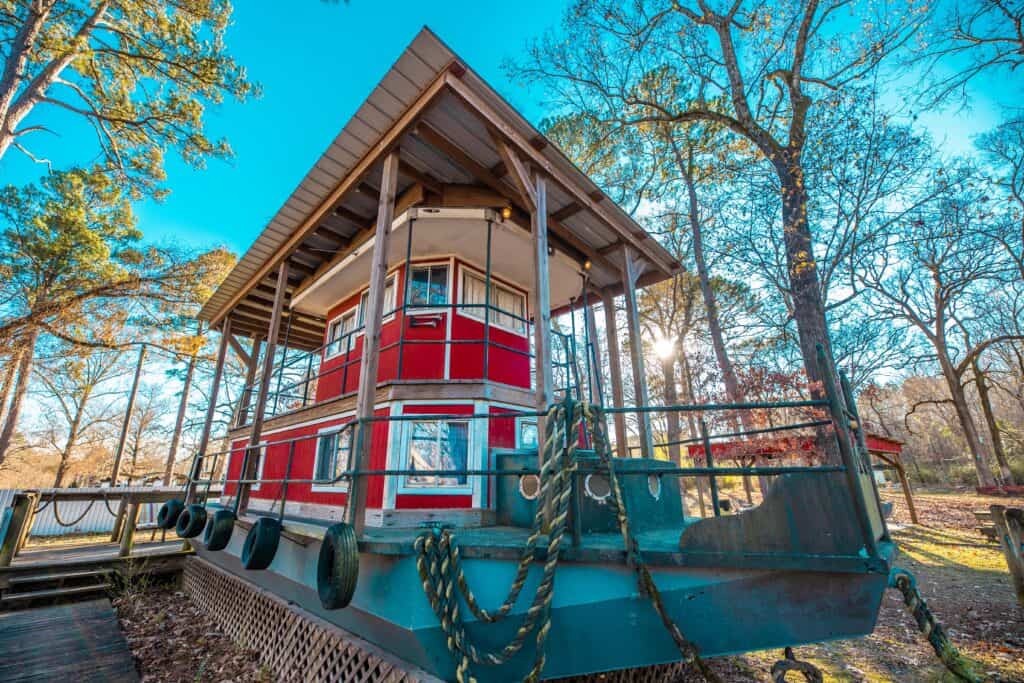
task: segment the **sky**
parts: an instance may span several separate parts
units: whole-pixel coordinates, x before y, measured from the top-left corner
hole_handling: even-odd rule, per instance
[[[170,154],[167,165],[169,197],[160,202],[148,201],[137,207],[140,227],[148,239],[188,245],[198,249],[224,245],[238,253],[244,252],[421,27],[427,25],[533,123],[545,117],[541,94],[509,81],[500,65],[520,53],[528,41],[557,26],[566,2],[535,0],[506,3],[453,0],[443,3],[297,0],[288,4],[266,0],[237,1],[233,23],[226,37],[230,51],[263,88],[263,96],[245,103],[227,102],[208,111],[207,124],[210,138],[227,137],[236,154],[230,161],[210,160],[205,169],[195,171]],[[998,93],[1006,84],[982,83],[970,110],[957,113],[921,111],[917,120],[952,154],[970,153],[972,136],[996,125],[1000,117]],[[92,129],[57,112],[41,114],[62,135],[31,138],[32,149],[61,168],[88,160],[96,152]],[[12,150],[0,163],[0,184],[25,182],[39,176],[45,168]],[[889,94],[897,102],[899,93]]]

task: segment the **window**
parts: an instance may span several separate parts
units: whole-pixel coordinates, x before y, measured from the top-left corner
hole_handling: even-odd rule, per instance
[[[329,357],[351,350],[353,347],[353,340],[357,317],[357,309],[352,309],[331,323],[329,330],[328,343],[326,354]]]
[[[405,476],[405,486],[412,488],[468,488],[468,477],[464,475],[442,476],[429,474],[433,471],[466,469],[468,465],[469,443],[469,421],[411,421],[410,426],[410,436],[408,446],[407,468],[416,472]]]
[[[337,478],[339,474],[348,470],[350,461],[352,438],[352,428],[326,430],[321,433],[318,439],[316,457],[313,478],[322,482],[314,485],[329,488],[342,488],[347,487],[347,481],[328,483]]]
[[[537,448],[538,444],[538,428],[536,420],[530,420],[520,419],[518,423],[517,436],[517,448],[524,449],[530,449]]]
[[[415,305],[443,305],[448,303],[448,265],[443,265],[412,267],[409,295],[409,303]]]
[[[395,286],[396,282],[394,274],[385,281],[384,302],[382,312],[383,317],[386,318],[393,315],[395,311]],[[364,327],[368,305],[369,289],[362,294],[360,299],[358,321],[359,327]]]
[[[519,333],[525,333],[525,296],[496,283],[492,279],[489,314],[491,323]],[[464,270],[462,284],[462,300],[464,304],[483,305],[487,303],[485,278]],[[463,314],[480,320],[484,320],[484,309],[471,307],[462,310]]]

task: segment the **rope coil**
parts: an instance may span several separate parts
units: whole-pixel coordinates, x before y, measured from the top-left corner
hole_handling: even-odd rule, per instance
[[[506,599],[493,612],[482,608],[465,578],[455,534],[450,528],[435,526],[418,535],[413,545],[417,555],[417,569],[425,592],[446,636],[448,648],[457,660],[456,677],[459,683],[476,683],[470,671],[471,664],[495,666],[505,663],[521,650],[530,634],[536,631],[536,652],[532,668],[523,680],[530,683],[538,680],[545,663],[545,642],[550,629],[550,610],[561,545],[565,532],[577,463],[575,457],[581,429],[586,428],[593,434],[594,447],[608,475],[611,495],[626,551],[627,563],[636,571],[641,593],[648,596],[685,661],[695,663],[706,680],[717,683],[719,679],[700,658],[696,646],[688,640],[668,614],[653,578],[645,566],[629,527],[628,514],[613,466],[610,446],[603,432],[603,418],[598,408],[568,400],[552,407],[547,414],[537,507],[530,534],[521,552],[515,576]],[[546,510],[550,510],[547,550],[542,576],[524,620],[514,637],[501,649],[491,652],[481,652],[467,638],[461,616],[457,589],[476,618],[487,623],[496,623],[508,615],[522,592],[539,539],[543,535]]]

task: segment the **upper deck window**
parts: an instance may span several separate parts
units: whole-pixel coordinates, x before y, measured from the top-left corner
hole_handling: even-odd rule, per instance
[[[352,349],[353,345],[354,332],[356,328],[357,313],[357,309],[352,309],[344,314],[339,318],[331,322],[329,329],[328,342],[326,353],[328,357],[336,355]]]
[[[413,267],[411,271],[411,280],[409,294],[409,303],[415,305],[443,305],[448,303],[448,265],[432,265]]]
[[[395,313],[395,294],[396,276],[393,274],[386,280],[384,294],[384,302],[382,312],[383,317],[387,318]],[[368,304],[369,289],[361,294],[359,308],[358,323],[360,327],[364,326]]]
[[[525,332],[525,296],[508,288],[498,284],[492,280],[490,288],[490,323],[521,334]],[[462,314],[481,320],[484,320],[484,307],[478,307],[487,304],[486,294],[487,290],[485,278],[469,271],[463,270],[462,287],[462,303],[474,305],[461,310]]]

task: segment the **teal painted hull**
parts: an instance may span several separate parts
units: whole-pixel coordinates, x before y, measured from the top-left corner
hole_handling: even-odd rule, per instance
[[[675,621],[706,657],[863,635],[872,632],[887,579],[885,573],[824,572],[651,566],[655,580]],[[238,559],[244,535],[238,528],[227,550],[211,553],[195,542],[199,556],[256,584],[446,680],[454,680],[454,664],[437,619],[424,595],[412,555],[361,553],[359,583],[351,606],[330,612],[321,608],[317,595],[315,571],[318,544],[300,545],[284,539],[272,565],[265,571],[244,571]],[[557,570],[544,679],[679,661],[679,654],[648,599],[638,594],[634,573],[622,564],[562,562]],[[514,575],[515,562],[504,559],[467,559],[464,564],[469,582],[484,608],[502,603]],[[536,563],[514,613],[498,624],[467,623],[467,633],[480,650],[498,650],[515,634],[542,570]],[[534,656],[533,640],[505,667],[475,666],[474,673],[480,681],[510,681],[527,672]]]

